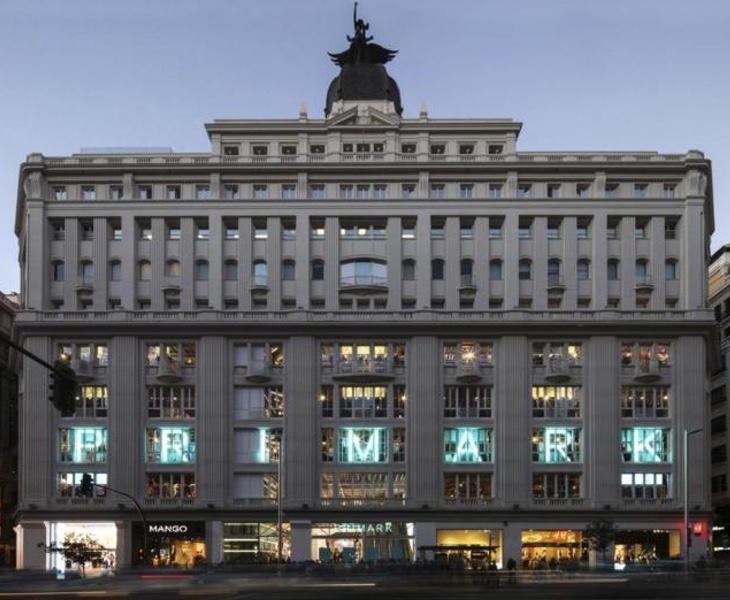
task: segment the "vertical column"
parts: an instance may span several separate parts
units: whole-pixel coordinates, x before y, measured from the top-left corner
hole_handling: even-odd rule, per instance
[[[651,297],[650,308],[656,310],[662,310],[666,308],[666,276],[665,271],[666,249],[664,223],[664,217],[660,216],[651,218],[649,226],[650,250],[650,272],[654,285],[654,289]]]
[[[251,310],[251,285],[253,270],[252,247],[252,225],[250,217],[242,217],[238,219],[239,227],[239,239],[238,244],[239,250],[238,263],[238,279],[239,307],[245,311]]]
[[[460,222],[458,217],[447,217],[445,224],[445,308],[448,310],[459,310],[460,302],[461,273],[460,268],[461,253]]]
[[[121,303],[123,308],[127,310],[134,310],[136,302],[136,284],[135,271],[137,248],[137,231],[135,219],[131,214],[125,213],[122,217],[122,246],[121,250],[122,274]]]
[[[407,497],[412,505],[419,507],[425,504],[432,506],[442,497],[441,482],[442,459],[441,402],[441,363],[439,359],[440,340],[433,336],[415,336],[409,341],[407,353],[407,394],[408,398],[407,415]]]
[[[75,310],[77,307],[77,285],[80,280],[79,275],[79,226],[77,218],[65,218],[65,240],[64,245],[65,263],[64,308],[67,310]]]
[[[296,217],[296,234],[295,249],[297,260],[295,268],[296,300],[296,305],[305,309],[310,308],[310,266],[311,262],[310,249],[310,224],[309,215],[300,213]]]
[[[592,245],[592,258],[591,271],[593,295],[592,302],[592,306],[594,310],[600,310],[605,308],[607,304],[608,293],[607,274],[607,262],[608,258],[607,251],[607,213],[603,211],[599,211],[594,214],[591,231]]]
[[[48,307],[47,288],[50,276],[48,255],[49,247],[49,234],[42,201],[28,201],[27,208],[27,222],[25,234],[22,239],[26,247],[26,252],[23,277],[27,277],[27,283],[25,300],[27,309],[41,310]],[[75,271],[75,266],[70,264],[66,254],[64,292],[69,288],[72,281],[72,275]],[[63,298],[67,308],[75,307],[67,303],[67,299]]]
[[[268,238],[266,242],[266,254],[268,269],[268,301],[267,305],[269,310],[280,310],[281,306],[281,275],[282,253],[281,230],[281,222],[279,217],[268,217],[267,222]]]
[[[584,414],[583,449],[583,496],[588,501],[592,501],[595,507],[601,507],[607,504],[613,505],[619,500],[620,470],[620,389],[619,345],[616,337],[596,336],[590,339],[584,353],[584,361],[582,410]]]
[[[102,217],[96,217],[93,221],[94,234],[93,249],[92,251],[95,264],[94,275],[93,305],[95,310],[107,310],[108,286],[109,279],[107,271],[108,267],[108,235],[109,231],[106,218]]]
[[[224,236],[222,215],[216,211],[209,213],[209,225],[210,229],[208,247],[209,274],[208,291],[208,299],[210,307],[219,310],[223,308],[223,240]]]
[[[292,520],[290,523],[290,528],[291,560],[294,562],[299,562],[311,560],[318,560],[318,556],[312,556],[311,543],[311,522],[302,520]]]
[[[284,485],[283,490],[285,506],[299,507],[303,504],[313,505],[319,497],[318,470],[315,466],[319,464],[318,395],[318,342],[314,337],[294,336],[289,339],[285,349],[285,365],[284,386],[285,400],[284,435]]]
[[[417,256],[416,271],[417,275],[416,282],[417,287],[416,292],[417,297],[416,308],[425,308],[430,306],[431,294],[431,214],[418,214],[416,226],[416,240]]]
[[[185,217],[180,219],[181,237],[179,244],[180,265],[181,271],[180,280],[181,284],[180,303],[181,310],[192,310],[194,306],[194,301],[195,291],[194,284],[195,240],[196,235],[194,218],[190,217]]]
[[[229,444],[231,413],[230,375],[228,345],[226,338],[221,336],[204,336],[199,339],[198,350],[198,388],[196,392],[197,411],[198,415],[197,426],[198,453],[197,458],[198,498],[201,503],[213,503],[222,504],[228,496],[229,464]]]
[[[498,343],[495,354],[496,361],[495,470],[497,479],[495,488],[497,497],[502,499],[506,507],[516,504],[524,505],[528,501],[531,463],[530,398],[531,367],[527,337],[518,336],[504,336]]]
[[[401,306],[402,290],[402,278],[401,274],[402,260],[402,247],[401,232],[402,226],[400,217],[391,217],[387,219],[386,234],[386,248],[388,283],[388,293],[387,308],[390,310],[400,310]]]
[[[46,527],[43,522],[26,522],[25,520],[16,527],[16,568],[20,570],[33,570],[42,571],[46,569],[48,556],[44,550],[47,540]]]
[[[708,455],[709,448],[706,377],[706,351],[704,338],[697,336],[681,336],[673,343],[672,376],[672,388],[671,401],[675,403],[673,424],[672,455],[674,466],[674,481],[673,490],[676,497],[682,498],[685,483],[683,478],[682,467],[684,458],[682,454],[684,430],[704,429],[690,436],[688,448],[689,480],[688,497],[691,512],[697,504],[704,510],[709,510],[710,506],[709,474],[707,470],[710,463]]]
[[[49,375],[46,368],[27,358],[23,358],[23,371],[22,378],[23,400],[20,404],[20,424],[19,471],[22,475],[19,482],[19,505],[26,509],[31,503],[41,507],[45,507],[53,489],[53,468],[57,455],[56,447],[58,435],[55,429],[55,411],[49,401]],[[24,347],[32,353],[47,360],[51,359],[53,353],[52,342],[49,337],[26,337]]]
[[[683,260],[680,264],[680,268],[682,283],[682,303],[687,310],[703,308],[706,296],[707,281],[705,265],[706,256],[705,239],[705,224],[703,210],[703,199],[688,198],[682,220],[681,243]]]
[[[621,219],[620,231],[621,241],[621,308],[624,310],[634,310],[636,307],[636,293],[635,289],[636,279],[636,251],[635,228],[635,217],[629,216]]]
[[[133,336],[117,336],[111,339],[109,387],[110,396],[109,417],[109,484],[120,490],[136,496],[142,495],[144,482],[143,471],[146,458],[143,445],[145,433],[143,410],[145,405],[143,356],[140,351],[138,339]],[[115,502],[128,503],[123,497],[114,497]]]
[[[339,306],[339,219],[336,217],[327,217],[325,221],[325,239],[324,243],[325,277],[325,306],[327,310],[337,310]]]
[[[532,240],[533,248],[532,265],[534,287],[533,290],[533,305],[536,310],[545,310],[547,307],[547,288],[548,284],[547,269],[548,259],[553,258],[549,253],[547,234],[547,217],[535,217],[533,224],[533,233]],[[563,264],[563,272],[566,265]]]
[[[577,239],[577,220],[575,216],[565,216],[563,222],[564,256],[562,269],[565,286],[564,296],[562,306],[566,309],[575,309],[577,304],[578,287],[577,274],[577,262],[578,258]]]
[[[165,253],[166,240],[165,221],[162,217],[151,218],[152,240],[150,243],[150,258],[152,274],[150,284],[150,294],[151,306],[153,310],[162,310],[164,306],[163,288],[165,284]]]
[[[504,310],[514,309],[518,305],[519,293],[518,265],[519,261],[518,214],[516,211],[509,211],[505,216],[504,229]]]
[[[476,217],[474,225],[474,273],[477,290],[475,299],[474,308],[478,310],[487,310],[489,306],[489,263],[490,259],[489,244],[489,226],[487,217]]]

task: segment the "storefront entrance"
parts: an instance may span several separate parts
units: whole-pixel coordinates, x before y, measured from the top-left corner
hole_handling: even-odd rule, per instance
[[[74,570],[82,570],[86,576],[92,576],[115,567],[116,561],[117,529],[115,523],[93,523],[51,522],[49,528],[48,567],[57,571]]]
[[[413,560],[414,535],[412,523],[382,522],[378,523],[321,523],[312,525],[312,556],[321,562],[337,562],[352,563],[362,561],[393,560]]]
[[[147,525],[147,543],[148,565],[158,567],[192,568],[204,565],[206,560],[205,529],[205,521],[149,521]],[[141,522],[133,522],[133,546],[135,550],[132,564],[139,565],[143,564],[143,549],[144,545],[143,526]]]
[[[616,568],[621,569],[634,564],[649,564],[657,560],[679,559],[681,555],[680,530],[618,530],[615,535],[615,544],[614,559]]]
[[[451,561],[458,560],[463,561],[464,565],[473,569],[487,569],[493,562],[498,568],[502,568],[502,530],[475,529],[461,530],[439,529],[437,533],[437,545],[431,548],[434,554],[434,559],[439,560]]]
[[[254,522],[242,523],[224,522],[223,527],[223,556],[224,562],[229,564],[250,563],[269,563],[278,561],[278,533],[276,523],[258,523]],[[290,541],[290,527],[289,523],[284,523],[282,529],[282,558],[285,560],[290,557],[291,550]]]
[[[587,552],[584,552],[581,546],[582,538],[582,532],[578,530],[522,530],[521,535],[521,559],[523,568],[536,569],[553,569],[563,566],[566,561],[574,561],[587,560]]]

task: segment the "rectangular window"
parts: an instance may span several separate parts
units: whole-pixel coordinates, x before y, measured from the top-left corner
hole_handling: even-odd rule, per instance
[[[239,184],[225,184],[223,187],[223,192],[224,199],[231,200],[239,198]]]
[[[209,240],[210,234],[209,224],[207,219],[200,219],[195,221],[196,239],[200,241],[205,241]]]
[[[339,414],[341,418],[376,418],[387,417],[387,397],[388,391],[386,386],[341,386],[339,389]]]
[[[95,186],[82,186],[81,190],[82,194],[82,200],[96,200],[96,190]]]
[[[225,219],[223,223],[224,231],[224,238],[227,240],[237,240],[240,238],[240,234],[237,219],[233,218],[229,219]]]
[[[284,396],[282,386],[260,387],[240,387],[234,388],[234,420],[242,420],[276,418],[281,418],[284,414]]]
[[[671,475],[667,473],[621,473],[621,483],[622,497],[625,499],[662,499],[670,497],[671,493],[670,480]]]
[[[254,199],[260,200],[268,198],[268,186],[265,184],[255,184],[253,187],[253,195]]]
[[[434,199],[443,199],[445,191],[445,186],[442,184],[432,184],[430,188],[430,197]]]
[[[667,428],[645,427],[635,427],[621,429],[621,449],[623,462],[630,463],[648,463],[667,462],[671,461],[670,444],[670,438],[671,430]]]
[[[581,388],[577,386],[532,386],[532,414],[533,418],[580,418],[581,414]]]
[[[487,428],[465,427],[445,428],[443,436],[444,442],[444,463],[480,463],[492,461],[493,447],[492,430]]]
[[[325,186],[322,184],[311,184],[309,187],[309,197],[312,199],[325,199]]]
[[[148,418],[158,418],[174,420],[181,419],[190,419],[195,418],[195,386],[148,386],[147,391],[148,413]]]
[[[79,392],[76,397],[74,418],[106,418],[108,415],[108,395],[107,386],[103,385],[83,385],[79,387]]]
[[[633,187],[633,194],[634,198],[646,198],[648,189],[648,184],[642,183],[635,183]]]
[[[65,186],[53,186],[53,195],[55,200],[59,200],[63,201],[68,199],[68,194],[67,190]]]
[[[581,497],[581,473],[533,473],[532,484],[532,495],[534,499],[576,499]]]
[[[239,464],[265,464],[278,463],[280,456],[282,430],[278,428],[265,428],[235,430],[234,435],[234,461]]]
[[[605,194],[606,198],[617,198],[619,193],[619,184],[615,183],[606,183],[605,188]]]
[[[490,199],[498,199],[502,197],[503,184],[490,183],[488,186],[488,195]]]
[[[145,494],[145,499],[192,499],[196,497],[195,473],[148,473]]]
[[[283,200],[292,200],[296,199],[296,186],[291,184],[284,184],[281,188],[281,196]]]
[[[344,464],[355,463],[371,464],[388,462],[388,430],[384,428],[340,428],[338,432],[339,442],[339,462]]]
[[[345,184],[339,186],[339,194],[340,198],[345,199],[352,199],[354,196],[354,187],[351,185],[343,185]]]
[[[383,184],[375,184],[373,187],[373,197],[376,199],[387,199],[387,186]]]
[[[670,398],[669,387],[665,386],[650,387],[630,386],[623,386],[621,393],[621,414],[622,418],[667,418],[669,415]]]
[[[146,463],[171,464],[194,463],[196,459],[195,432],[194,427],[147,427],[146,432]]]
[[[474,184],[460,184],[460,199],[470,199],[474,197]]]
[[[532,188],[532,184],[519,184],[517,188],[517,197],[523,199],[531,197]]]
[[[444,386],[444,417],[449,418],[491,418],[492,414],[492,390],[491,386],[461,385],[463,386]]]
[[[141,200],[148,200],[152,198],[152,187],[149,185],[138,185],[137,188],[137,198]]]
[[[106,496],[106,490],[105,486],[108,478],[106,473],[93,472],[88,474],[92,476],[93,482],[98,485],[93,486],[90,492],[84,492],[81,487],[82,479],[86,473],[78,472],[64,472],[58,474],[57,484],[57,492],[59,497],[64,498],[81,498],[85,497],[89,498],[93,497],[102,498]]]
[[[59,460],[64,463],[89,464],[105,463],[107,459],[107,451],[108,445],[106,428],[98,427],[69,427],[59,429]]]
[[[581,461],[581,428],[571,427],[547,427],[543,428],[534,428],[532,434],[532,462],[549,463],[572,463]]]
[[[407,199],[415,197],[415,193],[416,187],[414,184],[404,184],[401,186],[402,198]]]
[[[492,497],[492,473],[475,473],[477,472],[455,473],[450,472],[444,474],[444,497],[449,501],[484,501]]]

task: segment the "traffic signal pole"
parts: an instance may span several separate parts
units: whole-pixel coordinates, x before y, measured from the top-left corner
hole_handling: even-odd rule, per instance
[[[43,366],[53,373],[65,379],[69,379],[75,383],[76,383],[76,378],[70,379],[69,375],[58,369],[53,365],[47,362],[24,348],[20,345],[16,343],[6,336],[0,333],[0,342],[3,342],[15,350],[39,364]]]

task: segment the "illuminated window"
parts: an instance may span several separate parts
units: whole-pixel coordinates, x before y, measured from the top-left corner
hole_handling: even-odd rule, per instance
[[[283,417],[284,411],[284,395],[281,386],[261,387],[238,386],[234,388],[234,420],[243,420],[267,418],[279,418]]]
[[[650,342],[627,342],[622,344],[621,353],[622,366],[636,366],[648,368],[653,365],[660,366],[670,366],[671,358],[670,344],[665,342],[658,342],[654,343]]]
[[[621,483],[622,497],[626,499],[660,499],[670,497],[671,492],[670,479],[671,475],[667,473],[621,473]]]
[[[669,388],[665,386],[653,387],[623,386],[621,396],[621,410],[623,418],[665,418],[669,416],[669,407],[670,399]]]
[[[532,386],[532,416],[535,418],[579,418],[581,415],[581,388],[576,386]]]
[[[462,385],[464,386],[445,386],[444,391],[444,417],[451,418],[491,418],[492,402],[492,387],[486,386]]]
[[[75,410],[73,417],[80,418],[106,418],[108,415],[108,395],[107,386],[103,385],[84,385],[79,388],[79,393],[76,397]]]
[[[491,429],[481,428],[466,427],[462,428],[444,428],[444,462],[449,463],[479,463],[492,461],[492,450],[493,446]]]
[[[492,497],[492,473],[446,473],[444,476],[444,497],[448,500],[454,501],[465,500],[484,500]]]
[[[581,429],[570,427],[547,427],[533,429],[532,438],[532,456],[533,462],[550,463],[569,463],[581,461]]]
[[[562,342],[547,342],[541,341],[532,343],[532,358],[534,366],[550,366],[556,368],[562,365],[569,367],[582,365],[582,346],[580,343]]]
[[[338,479],[338,497],[355,503],[362,501],[382,500],[388,497],[388,473],[352,473],[344,472],[339,474]]]
[[[406,452],[406,432],[405,428],[393,428],[392,453],[392,462],[396,463],[399,462],[405,462]]]
[[[443,348],[443,360],[446,365],[451,365],[457,362],[473,364],[491,365],[493,360],[493,347],[491,343],[487,342],[480,342],[465,341],[461,342],[445,342]]]
[[[667,428],[643,427],[621,429],[621,450],[623,462],[646,463],[669,462],[671,458],[670,453],[670,438],[671,430]]]
[[[581,498],[581,473],[533,473],[533,483],[532,494],[534,499],[550,499]]]
[[[383,463],[388,462],[388,430],[384,428],[339,428],[339,463]]]
[[[107,429],[100,427],[71,427],[59,429],[59,462],[83,464],[103,463],[107,461]]]
[[[387,417],[387,388],[383,386],[342,386],[339,390],[340,395],[339,400],[339,416],[343,418],[360,418]]]
[[[196,497],[195,473],[148,473],[145,494],[145,499],[171,499],[178,498],[191,499]]]
[[[195,417],[195,388],[192,386],[147,386],[148,418],[178,419],[191,419]]]
[[[146,454],[148,463],[173,464],[195,462],[196,457],[195,436],[195,430],[191,427],[147,427],[146,432]]]
[[[82,492],[81,485],[82,480],[85,473],[79,472],[66,472],[58,474],[57,485],[57,490],[58,496],[63,498],[78,497],[106,497],[106,488],[101,487],[107,485],[107,474],[95,472],[89,473],[94,481],[97,485],[92,487],[92,489],[86,493]]]

